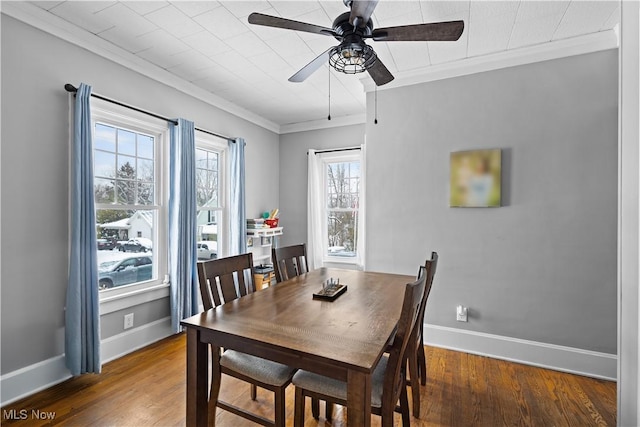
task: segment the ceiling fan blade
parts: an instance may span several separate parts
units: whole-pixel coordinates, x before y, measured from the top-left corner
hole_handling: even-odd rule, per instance
[[[329,51],[333,48],[331,47],[328,49],[313,60],[288,79],[291,82],[301,82],[305,80],[312,74],[328,61],[329,57]]]
[[[388,83],[394,79],[394,77],[378,57],[375,62],[373,66],[367,70],[367,71],[378,87]]]
[[[380,28],[373,30],[371,37],[376,41],[454,41],[459,39],[464,29],[464,21],[460,20],[458,21],[420,24],[394,27]]]
[[[287,29],[306,32],[331,36],[334,35],[334,31],[329,28],[307,23],[287,19],[258,13],[251,13],[248,18],[248,22],[252,24],[278,28]]]
[[[379,0],[353,0],[351,7],[351,12],[349,21],[352,26],[356,27],[362,27],[366,26]]]

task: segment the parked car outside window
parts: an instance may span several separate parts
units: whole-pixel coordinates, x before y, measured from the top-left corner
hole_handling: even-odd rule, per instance
[[[98,266],[99,289],[102,290],[152,279],[152,259],[148,256],[140,256],[138,257],[132,257],[119,260],[112,260],[103,262]]]
[[[111,250],[115,248],[116,246],[116,241],[111,239],[97,239],[97,249],[100,250]]]
[[[197,243],[197,255],[198,259],[213,259],[217,258],[217,241],[201,241]]]
[[[146,252],[152,250],[152,242],[150,239],[142,238],[137,238],[131,239],[124,244],[120,245],[119,250],[123,252]]]

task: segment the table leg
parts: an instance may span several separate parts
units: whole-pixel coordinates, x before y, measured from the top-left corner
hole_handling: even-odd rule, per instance
[[[200,333],[197,329],[187,328],[187,360],[186,385],[187,389],[186,398],[186,425],[191,427],[194,426],[208,426],[208,345],[200,341]],[[211,420],[215,424],[215,417]]]
[[[221,383],[221,369],[220,364],[221,348],[211,345],[211,384],[211,388],[209,396],[209,418],[215,426],[215,417]]]
[[[349,370],[347,377],[347,426],[354,426],[370,427],[371,423],[371,375],[356,371]]]

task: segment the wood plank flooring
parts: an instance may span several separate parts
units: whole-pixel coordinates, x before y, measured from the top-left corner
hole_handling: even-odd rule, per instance
[[[411,418],[411,426],[488,426],[616,426],[616,387],[615,383],[427,346],[428,382],[421,390],[421,418]],[[76,377],[3,408],[1,424],[8,426],[183,426],[185,422],[185,335],[176,335],[105,365],[102,374]],[[225,376],[222,385],[221,398],[271,418],[272,414],[272,394],[259,388],[257,402],[250,401],[248,384]],[[336,405],[333,422],[312,419],[308,401],[305,426],[346,426],[346,410]],[[255,426],[250,422],[218,409],[215,425],[233,427]],[[287,426],[293,425],[293,403],[294,391],[292,385],[287,391]],[[380,426],[380,418],[372,415],[372,426]],[[401,426],[398,414],[394,425]],[[321,403],[321,415],[325,411]]]

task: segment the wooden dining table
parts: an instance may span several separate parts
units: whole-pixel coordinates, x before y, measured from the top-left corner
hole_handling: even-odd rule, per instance
[[[187,426],[202,426],[215,425],[215,408],[218,396],[209,394],[209,369],[211,364],[212,380],[220,385],[220,371],[217,356],[210,363],[208,347],[212,346],[213,354],[218,354],[220,348],[236,350],[347,382],[347,419],[349,427],[371,426],[371,376],[387,345],[393,338],[400,315],[405,285],[416,279],[412,276],[328,268],[320,268],[185,319],[181,323],[187,331],[187,395],[186,416]],[[312,295],[322,290],[322,283],[331,278],[347,286],[347,291],[332,301],[314,299]]]

